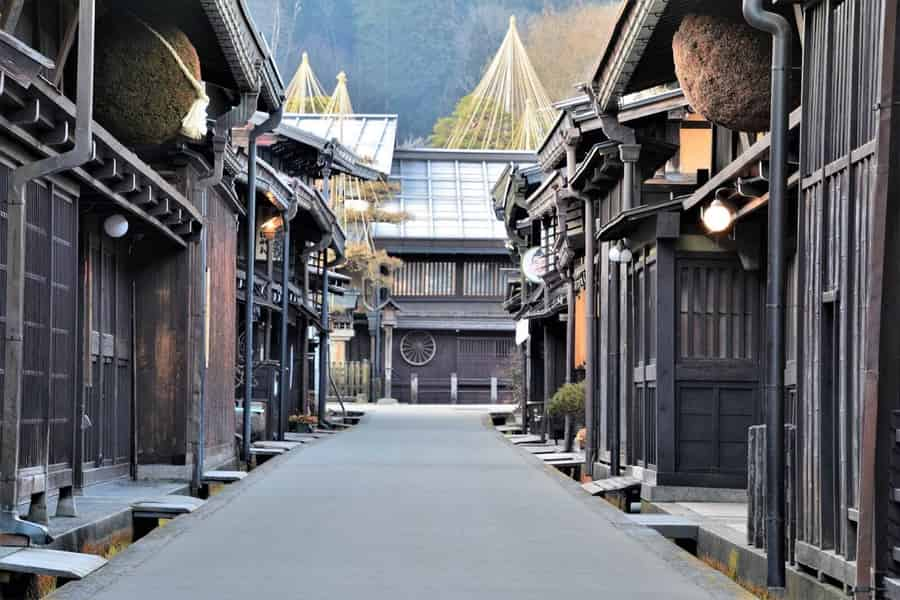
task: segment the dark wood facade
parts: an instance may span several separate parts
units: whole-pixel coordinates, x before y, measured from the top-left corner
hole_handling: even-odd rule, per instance
[[[208,363],[205,448],[208,467],[234,461],[234,392],[236,217],[240,211],[233,188],[234,172],[204,191],[199,185],[217,159],[211,138],[129,149],[99,123],[92,123],[93,156],[84,165],[30,183],[26,197],[24,355],[18,474],[3,473],[4,485],[15,480],[17,501],[40,500],[62,488],[81,487],[120,477],[190,477],[199,438],[198,397],[204,349],[202,324],[208,317],[212,344]],[[7,188],[12,169],[41,158],[58,156],[71,150],[76,123],[75,82],[79,74],[78,48],[65,33],[77,25],[78,12],[67,3],[25,2],[14,32],[21,41],[57,60],[58,69],[45,69],[29,88],[0,72],[0,189],[4,189],[0,241],[4,290],[13,284],[7,280]],[[233,110],[243,92],[260,91],[259,108],[274,110],[282,94],[274,68],[250,21],[231,3],[130,3],[135,14],[166,18],[195,38],[212,100],[209,111],[211,119],[241,119]],[[210,242],[211,310],[204,316],[201,293],[200,232],[205,226]],[[124,215],[129,227],[125,236],[116,240],[103,230],[107,216]],[[0,445],[7,455],[14,439],[2,439]],[[6,304],[0,307],[6,325]],[[247,66],[262,63],[262,71]]]

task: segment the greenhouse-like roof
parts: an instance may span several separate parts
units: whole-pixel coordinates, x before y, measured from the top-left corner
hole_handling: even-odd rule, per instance
[[[510,162],[525,165],[536,163],[536,156],[530,152],[506,151],[444,150],[428,148],[402,148],[395,152],[390,181],[398,186],[398,192],[385,208],[406,212],[411,218],[400,225],[378,224],[375,229],[375,238],[380,239],[420,238],[439,239],[477,239],[484,240],[507,239],[504,224],[495,217],[491,195],[492,188]]]
[[[304,114],[296,113],[285,115],[284,122],[292,126],[315,135],[320,138],[330,140],[335,139],[376,170],[385,174],[390,173],[396,139],[398,119],[397,115],[372,115]]]

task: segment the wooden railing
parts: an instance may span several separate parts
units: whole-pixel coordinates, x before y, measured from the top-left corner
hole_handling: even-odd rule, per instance
[[[331,374],[334,384],[344,401],[357,401],[368,402],[369,398],[370,366],[368,360],[360,361],[337,362],[331,364]]]

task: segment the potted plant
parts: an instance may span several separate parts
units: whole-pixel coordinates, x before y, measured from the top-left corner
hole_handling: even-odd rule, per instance
[[[565,425],[564,442],[565,452],[571,452],[573,444],[575,419],[579,416],[584,414],[585,400],[585,386],[584,382],[573,384],[565,384],[559,388],[551,399],[548,409],[551,417],[563,417]]]
[[[295,433],[311,433],[316,425],[317,423],[317,418],[311,415],[295,414],[290,416],[289,417],[289,429]]]

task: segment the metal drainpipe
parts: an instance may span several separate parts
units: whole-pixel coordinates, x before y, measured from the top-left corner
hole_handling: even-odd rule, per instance
[[[320,426],[329,426],[325,416],[329,386],[329,326],[328,291],[329,286],[328,263],[328,247],[327,245],[320,250],[325,254],[322,263],[322,286],[321,323],[319,351],[320,357],[318,395],[318,405],[317,418]],[[323,184],[323,194],[326,204],[330,204],[330,183],[331,167],[327,163],[322,170]]]
[[[208,324],[207,313],[209,309],[208,296],[208,229],[207,225],[209,189],[221,183],[224,175],[224,156],[227,143],[226,137],[219,132],[218,125],[214,128],[213,145],[214,163],[212,169],[195,183],[195,188],[201,195],[201,210],[203,221],[200,237],[200,270],[202,274],[200,294],[200,316],[202,320],[200,342],[202,348],[199,379],[198,418],[196,444],[194,451],[194,463],[191,486],[194,493],[200,489],[205,458],[205,412],[207,385],[208,357]],[[203,156],[187,148],[182,148],[181,152],[204,161]]]
[[[283,103],[266,121],[252,129],[249,134],[248,149],[247,224],[247,253],[245,319],[245,340],[244,357],[245,361],[244,386],[244,406],[242,418],[242,457],[249,466],[252,431],[251,422],[253,379],[253,326],[255,270],[256,217],[257,144],[258,138],[278,127],[282,120],[284,107]]]
[[[784,477],[785,472],[784,445],[784,367],[786,264],[785,236],[786,226],[787,166],[789,102],[789,91],[792,63],[792,32],[790,23],[781,14],[764,10],[762,0],[743,0],[743,15],[751,26],[771,34],[773,39],[771,104],[770,197],[768,209],[768,267],[766,301],[767,350],[766,389],[767,427],[767,513],[766,520],[767,544],[768,588],[774,592],[785,588],[785,500]]]
[[[8,274],[6,289],[6,337],[4,394],[2,408],[2,444],[0,454],[0,531],[29,537],[33,543],[46,544],[53,540],[45,527],[20,519],[17,507],[17,472],[18,468],[23,375],[26,202],[28,184],[33,180],[79,167],[91,160],[94,154],[93,133],[93,92],[95,25],[95,0],[79,0],[79,23],[75,144],[73,149],[68,152],[21,166],[11,173],[7,187],[8,215],[7,252]]]
[[[298,208],[296,200],[288,210],[284,211],[282,217],[283,221],[284,235],[282,255],[282,291],[281,306],[282,312],[280,345],[281,353],[280,396],[278,430],[278,440],[284,441],[286,420],[284,412],[287,405],[289,377],[291,365],[289,363],[287,338],[288,334],[288,320],[290,304],[289,299],[289,278],[291,251],[291,239],[290,222],[297,216]],[[298,318],[298,328],[300,323]]]
[[[621,282],[622,264],[617,262],[611,264],[611,276],[613,285],[611,286],[612,304],[616,321],[615,328],[615,349],[613,353],[614,361],[614,384],[611,388],[615,399],[611,404],[612,430],[612,441],[613,451],[610,458],[610,469],[613,476],[619,476],[621,468],[621,400],[624,384],[622,364],[625,359],[621,351],[621,346],[623,333],[621,325]],[[636,163],[638,156],[635,145],[620,145],[619,150],[621,159],[624,165],[621,212],[629,211],[634,206],[634,193],[636,185]]]

